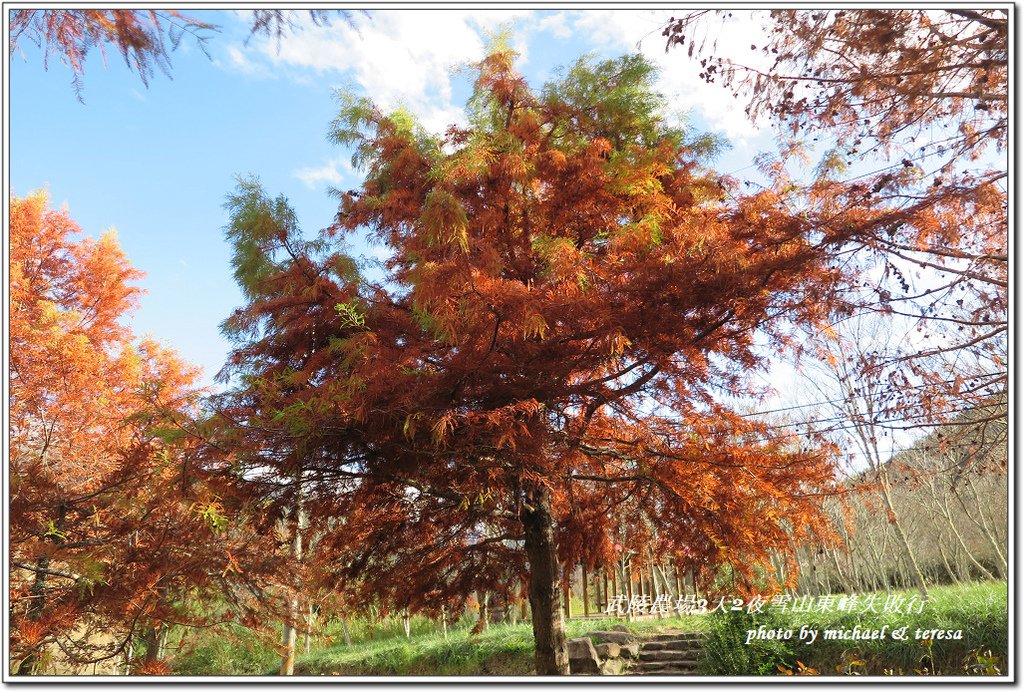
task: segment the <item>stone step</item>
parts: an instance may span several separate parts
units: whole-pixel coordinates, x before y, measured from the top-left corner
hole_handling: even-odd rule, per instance
[[[615,643],[621,645],[637,642],[640,638],[633,633],[620,631],[590,631],[585,636],[596,639],[600,643]]]
[[[670,651],[641,651],[639,657],[639,661],[644,662],[696,662],[698,655],[692,652]]]
[[[696,668],[665,668],[657,671],[641,672],[633,672],[634,675],[653,676],[678,676],[682,675],[689,676],[693,676],[700,675]]]
[[[673,633],[662,633],[656,634],[649,638],[649,641],[659,642],[670,641],[688,640],[691,641],[700,641],[702,637],[701,633],[691,632],[677,632]]]
[[[699,658],[703,654],[702,650],[691,648],[687,649],[651,650],[643,650],[635,657],[641,660],[672,660],[681,658],[688,659],[694,659]]]
[[[664,641],[648,642],[643,645],[643,650],[650,651],[660,651],[669,650],[676,651],[699,650],[701,646],[699,642],[688,640],[677,640],[675,641]]]
[[[697,670],[697,661],[679,661],[675,662],[639,663],[632,668],[630,672],[637,675],[654,675],[695,674]]]

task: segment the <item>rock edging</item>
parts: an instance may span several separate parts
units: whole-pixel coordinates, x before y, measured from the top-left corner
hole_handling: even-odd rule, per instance
[[[692,675],[697,673],[697,662],[700,652],[700,634],[688,632],[674,632],[643,636],[629,631],[625,626],[617,625],[610,631],[589,631],[584,637],[568,640],[570,674],[591,675],[620,675],[624,673],[643,675]]]

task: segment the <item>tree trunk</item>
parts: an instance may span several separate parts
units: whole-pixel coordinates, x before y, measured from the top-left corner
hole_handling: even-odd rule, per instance
[[[609,597],[609,578],[606,566],[602,566],[601,571],[601,579],[603,586],[603,601],[599,603],[599,611],[605,611],[610,602]]]
[[[839,560],[838,551],[833,548],[830,552],[833,559],[833,563],[836,569],[836,574],[837,580],[846,593],[851,593],[855,590],[849,574],[844,571]]]
[[[297,630],[294,624],[298,614],[298,598],[296,594],[293,594],[290,600],[289,607],[289,618],[291,618],[291,622],[286,622],[283,627],[282,640],[282,660],[279,675],[288,676],[294,675],[294,664],[296,653]]]
[[[633,618],[631,604],[632,606],[634,593],[632,575],[632,564],[631,559],[627,560],[625,558],[622,562],[623,583],[626,590],[626,612],[627,622],[632,622]]]
[[[311,633],[313,626],[315,614],[314,613],[314,607],[312,601],[308,605],[306,620],[306,625],[304,633],[304,653],[309,655],[311,648]]]
[[[30,591],[30,603],[27,610],[27,617],[29,621],[38,620],[45,608],[47,595],[47,574],[50,564],[50,559],[48,555],[43,555],[36,562],[37,568]],[[21,661],[18,671],[18,675],[34,675],[42,673],[40,660],[39,651],[33,651]]]
[[[648,550],[649,559],[647,564],[649,573],[649,587],[652,605],[662,592],[659,586],[656,571],[656,566],[653,557]],[[656,614],[657,619],[662,619],[662,615],[659,609]]]
[[[144,642],[146,651],[144,659],[146,663],[153,663],[163,660],[165,653],[168,631],[167,625],[163,623],[159,623],[153,627],[148,628],[143,632],[142,641]]]
[[[30,604],[27,611],[28,621],[36,621],[42,616],[46,606],[48,593],[47,578],[51,560],[49,555],[43,554],[36,562],[37,569],[30,591]],[[19,675],[27,674],[32,675],[41,673],[39,651],[34,651],[21,661],[18,671]],[[55,543],[61,542],[64,529],[66,525],[67,506],[62,502],[58,507],[57,518],[54,524],[56,531],[49,539]]]
[[[142,639],[145,644],[145,653],[144,662],[153,663],[164,659],[166,646],[169,630],[167,623],[160,621],[155,621],[143,631]],[[166,603],[169,599],[169,589],[165,584],[155,588],[160,604]]]
[[[961,555],[961,550],[959,546],[955,544],[952,546],[953,552],[952,558],[954,568],[956,569],[960,577],[960,582],[966,582],[971,580],[971,570],[970,565]]]
[[[884,469],[882,475],[882,485],[883,495],[888,513],[888,517],[895,531],[904,551],[904,555],[912,572],[912,576],[923,599],[927,600],[929,595],[925,580],[917,561],[913,550],[900,522],[892,501],[889,485],[889,480]]]
[[[581,564],[581,572],[582,594],[584,614],[584,617],[588,617],[590,612],[589,601],[588,576],[585,565]]]
[[[968,474],[967,481],[975,497],[975,501],[972,505],[978,508],[978,516],[976,520],[967,510],[967,506],[964,505],[965,514],[979,527],[994,551],[997,558],[996,567],[998,575],[1001,579],[1005,579],[1008,571],[1008,561],[999,543],[990,527],[983,510],[984,501],[978,492],[975,483]]]
[[[983,565],[976,559],[964,540],[961,533],[958,531],[948,504],[948,496],[943,493],[941,503],[939,502],[936,491],[932,488],[932,493],[936,503],[944,517],[958,543],[971,563],[975,565],[981,573],[992,579],[996,577]]]
[[[529,593],[535,648],[535,667],[537,675],[569,675],[568,654],[559,593],[559,569],[554,531],[550,491],[542,486],[527,492],[526,501],[521,514],[524,531],[525,547],[529,564]]]
[[[490,616],[489,609],[489,592],[477,590],[478,610],[478,622],[474,630],[479,631],[484,631],[488,629]]]
[[[294,675],[294,663],[296,655],[297,631],[297,626],[299,619],[299,594],[297,578],[294,578],[289,599],[288,621],[283,625],[282,642],[282,661],[279,674],[286,676]],[[290,548],[290,555],[296,566],[302,561],[302,531],[304,523],[304,511],[302,507],[301,492],[300,488],[293,524],[293,539]]]
[[[870,551],[872,560],[871,563],[876,569],[870,570],[874,587],[870,590],[877,591],[884,588],[888,593],[888,588],[887,579],[883,569],[884,561],[882,555],[877,548],[876,542],[873,539],[869,533],[867,543]]]
[[[846,557],[850,567],[852,582],[855,590],[864,588],[864,584],[860,576],[855,555],[858,553],[855,541],[849,532],[844,521],[841,519],[837,522],[847,548]]]
[[[132,672],[132,663],[134,656],[134,647],[133,643],[130,639],[127,647],[124,652],[124,671],[123,675],[130,676]]]
[[[659,561],[654,564],[654,573],[657,581],[656,588],[659,595],[667,594],[670,595],[673,593],[673,584],[668,577],[671,572],[671,567],[666,568],[666,563]]]
[[[936,541],[936,547],[947,574],[951,582],[959,585],[960,581],[944,551],[942,545],[945,536],[940,533]]]
[[[565,619],[568,620],[572,618],[571,603],[571,576],[566,569],[565,580],[563,586],[563,595]]]
[[[27,610],[28,620],[35,621],[39,619],[45,609],[47,597],[47,583],[48,571],[50,567],[50,556],[44,554],[37,560],[36,564],[37,570],[30,591],[30,603]]]

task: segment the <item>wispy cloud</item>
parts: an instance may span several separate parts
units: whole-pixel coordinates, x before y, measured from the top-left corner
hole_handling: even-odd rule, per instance
[[[611,10],[586,10],[571,13],[570,20],[574,34],[587,35],[596,46],[617,47],[624,52],[639,52],[659,68],[659,89],[671,96],[681,111],[693,110],[701,116],[709,127],[723,133],[736,143],[744,143],[760,134],[760,128],[749,120],[738,99],[718,83],[708,84],[698,77],[699,64],[689,58],[682,48],[665,51],[665,40],[661,32],[671,12],[667,11]],[[707,25],[707,47],[717,40],[716,54],[722,57],[729,55],[740,57],[747,64],[756,64],[763,57],[748,48],[752,44],[763,45],[764,32],[757,18],[749,12],[738,11],[724,23],[714,18]]]
[[[335,158],[317,167],[304,167],[293,172],[293,176],[301,181],[308,187],[315,190],[326,184],[335,187],[341,185],[345,177],[341,169],[351,173],[351,165],[343,158]]]
[[[538,31],[549,32],[557,38],[563,39],[568,38],[573,34],[566,22],[568,15],[564,12],[558,12],[558,13],[547,16],[540,20],[537,24]]]
[[[232,73],[244,75],[248,77],[266,78],[277,77],[272,72],[266,69],[265,62],[258,55],[240,45],[228,45],[223,49],[224,53],[213,56],[214,66]]]
[[[439,133],[452,124],[466,124],[462,103],[453,100],[456,68],[482,58],[488,36],[505,26],[514,25],[511,37],[524,65],[539,41],[569,41],[600,54],[640,52],[659,68],[659,87],[671,97],[678,112],[698,113],[708,126],[741,145],[756,138],[761,130],[749,120],[738,100],[718,83],[708,84],[696,76],[701,67],[680,48],[666,52],[662,30],[671,13],[667,10],[570,10],[544,14],[529,10],[428,10],[374,11],[370,17],[354,15],[355,26],[338,19],[325,26],[317,26],[299,12],[299,29],[280,38],[259,37],[228,47],[223,63],[250,76],[286,74],[296,82],[336,75],[338,84],[345,83],[368,94],[383,110],[405,107],[428,129]],[[716,55],[732,54],[754,64],[762,57],[748,46],[763,43],[763,29],[750,12],[737,12],[723,24],[715,18],[708,23],[708,45],[717,40]],[[328,166],[300,170],[304,181],[332,181],[341,173]],[[239,21],[249,21],[243,12]]]
[[[296,69],[295,80],[312,72],[320,75],[334,75],[371,95],[375,103],[386,110],[403,107],[417,116],[426,128],[440,132],[451,124],[465,124],[462,104],[453,103],[453,80],[455,69],[482,58],[487,37],[502,26],[514,21],[526,22],[532,13],[524,10],[505,11],[407,10],[374,12],[371,17],[355,16],[356,27],[338,19],[325,26],[316,26],[306,18],[299,18],[299,29],[280,39],[257,37],[244,46],[231,46],[227,53],[227,67],[252,74],[259,70],[258,65]],[[515,44],[525,61],[527,42],[524,36],[515,35]]]

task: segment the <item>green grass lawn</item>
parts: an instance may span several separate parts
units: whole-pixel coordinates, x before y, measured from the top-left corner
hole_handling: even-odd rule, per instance
[[[945,676],[979,672],[964,667],[978,664],[978,654],[990,649],[1001,672],[1005,674],[1008,643],[1007,583],[987,582],[961,586],[935,587],[922,613],[912,615],[844,613],[746,615],[742,612],[629,622],[632,631],[646,633],[669,629],[699,630],[705,633],[705,654],[699,672],[704,675],[780,675],[780,668],[797,671],[800,663],[825,675],[838,675],[845,671],[868,675],[900,674],[913,675],[922,670]],[[532,675],[533,640],[530,623],[494,625],[478,635],[469,635],[470,618],[450,629],[447,642],[428,620],[413,618],[413,635],[407,640],[398,620],[374,624],[359,620],[349,624],[354,644],[346,647],[339,623],[331,623],[310,654],[299,654],[295,669],[297,675],[404,675]],[[233,637],[210,637],[174,663],[178,674],[207,675],[276,674],[277,659],[272,647],[239,629]],[[821,634],[811,646],[798,641],[755,640],[746,645],[747,631],[763,624],[768,627],[798,630],[804,624],[818,629],[859,627],[873,629],[910,626],[911,638],[915,628],[963,630],[962,640],[935,640],[929,648],[919,641],[825,640]],[[623,623],[622,619],[573,619],[566,624],[569,639]]]
[[[868,613],[769,614],[753,616],[738,613],[710,618],[705,643],[706,657],[702,673],[717,675],[779,675],[781,668],[793,671],[805,665],[823,675],[857,674],[862,675],[914,675],[918,674],[961,675],[979,673],[979,656],[989,650],[997,659],[994,664],[1005,675],[1008,646],[1007,586],[1005,582],[984,582],[967,585],[936,587],[930,590],[930,599],[920,614]],[[820,633],[813,645],[797,641],[797,632],[803,625],[820,630],[842,628],[880,629],[887,625],[887,632],[908,625],[909,640],[826,640]],[[794,638],[788,641],[755,639],[747,645],[747,632],[759,626],[794,630]],[[931,642],[914,639],[914,630],[919,629],[962,630],[962,639],[937,639]],[[910,596],[915,592],[892,592]]]
[[[341,644],[297,657],[296,674],[317,675],[531,675],[533,671],[533,641],[531,625],[527,623],[494,625],[477,635],[470,635],[467,629],[450,631],[447,642],[442,634],[426,633],[406,639],[403,635],[384,640],[355,643],[351,648]],[[630,623],[630,629],[639,632],[653,632],[669,629],[698,629],[704,625],[704,617],[673,618]],[[625,621],[620,619],[575,619],[567,622],[567,637],[579,637],[590,631],[608,629]]]

